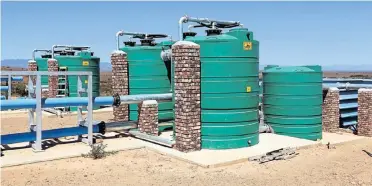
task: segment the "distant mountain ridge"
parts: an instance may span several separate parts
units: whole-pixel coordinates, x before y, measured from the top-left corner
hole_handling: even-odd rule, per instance
[[[323,71],[328,71],[347,72],[372,72],[372,64],[364,64],[360,65],[331,65],[323,66]],[[27,63],[29,59],[3,59],[5,60],[1,60],[1,66],[14,67],[23,68],[27,68]],[[105,72],[110,72],[112,68],[110,63],[108,62],[101,62],[100,65],[100,71]],[[261,70],[267,65],[260,65],[260,70]]]

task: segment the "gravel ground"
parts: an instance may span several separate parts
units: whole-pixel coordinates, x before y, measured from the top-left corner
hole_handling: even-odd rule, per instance
[[[299,155],[290,160],[274,161],[263,164],[259,164],[255,162],[249,162],[217,168],[203,168],[144,149],[120,152],[99,160],[81,157],[26,165],[6,168],[1,168],[1,185],[108,185],[215,185],[284,185],[330,185],[334,186],[353,185],[363,185],[368,186],[372,185],[372,159],[363,150],[372,151],[372,139],[365,139],[338,145],[331,150],[323,146],[299,150]],[[16,132],[25,131],[27,125],[23,126],[21,122],[26,122],[25,118],[3,117],[1,121],[2,134]],[[44,128],[57,128],[65,122],[75,122],[76,116],[62,118],[45,118]],[[111,113],[96,113],[94,119],[106,120],[110,119]]]

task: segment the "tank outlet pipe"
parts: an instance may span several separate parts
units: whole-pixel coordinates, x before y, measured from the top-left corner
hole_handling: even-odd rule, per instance
[[[197,18],[186,16],[184,16],[180,18],[179,23],[179,40],[183,40],[183,24],[185,23],[192,22],[200,24],[212,24],[212,26],[217,24],[234,25],[241,25],[239,21],[229,21],[217,20],[206,18]]]
[[[50,53],[53,51],[46,49],[34,49],[32,53],[32,60],[35,61],[36,55],[35,57],[36,52],[41,52]]]
[[[173,147],[175,143],[175,141],[170,141],[172,140],[167,139],[157,136],[150,135],[143,133],[140,132],[136,129],[132,129],[134,130],[130,130],[129,133],[137,138],[138,138],[155,143],[169,147]]]
[[[23,80],[23,76],[13,76],[15,77],[11,77],[11,81],[18,82],[24,81]],[[1,77],[1,81],[8,81],[8,77]]]
[[[54,59],[55,53],[55,49],[58,48],[69,48],[67,49],[78,48],[88,49],[91,47],[87,46],[80,46],[64,45],[53,45],[52,48],[51,52],[52,54],[52,59]]]
[[[96,106],[110,105],[117,106],[121,104],[126,104],[139,103],[146,100],[156,100],[160,102],[168,101],[172,101],[172,93],[167,93],[165,94],[155,94],[133,95],[121,96],[117,95],[111,96],[97,97],[93,98],[93,105]],[[67,97],[65,98],[50,98],[42,99],[42,108],[64,107],[69,106],[87,106],[89,101],[87,97]],[[16,109],[29,109],[36,108],[36,99],[24,99],[20,100],[4,100],[0,101],[1,110]]]
[[[117,50],[119,50],[120,46],[120,39],[118,39],[122,36],[127,35],[132,36],[147,35],[144,33],[132,32],[128,32],[121,30],[116,33],[116,34]]]

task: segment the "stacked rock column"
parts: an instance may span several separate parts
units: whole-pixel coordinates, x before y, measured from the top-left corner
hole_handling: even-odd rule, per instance
[[[148,134],[157,136],[159,135],[158,122],[158,105],[157,101],[153,100],[148,100],[150,101],[143,101],[142,103],[138,104],[138,127],[141,133],[142,132]]]
[[[372,89],[359,89],[358,92],[358,123],[357,127],[358,135],[370,137],[372,137]]]
[[[49,75],[48,82],[49,91],[48,97],[51,98],[55,98],[57,96],[58,90],[58,75],[51,75],[50,77]],[[58,61],[55,59],[48,59],[47,64],[48,62],[48,72],[58,72]]]
[[[333,87],[328,89],[328,91],[323,91],[324,96],[323,103],[322,115],[323,127],[323,131],[328,132],[336,132],[339,128],[340,117],[339,104],[339,89]]]
[[[111,54],[112,73],[112,89],[114,94],[119,94],[120,96],[129,94],[128,89],[128,64],[127,55],[125,52],[121,51],[116,51]],[[128,106],[127,104],[123,104],[118,106],[113,107],[113,113],[115,122],[116,121],[128,121],[129,119],[129,111]]]
[[[37,62],[34,60],[29,60],[28,63],[28,71],[37,71]],[[33,85],[36,85],[36,77],[34,76],[30,76],[31,80],[32,78]]]
[[[200,90],[200,46],[192,42],[184,41],[180,41],[172,46],[172,58],[174,65],[174,100],[175,106],[174,110],[175,116],[175,148],[180,151],[185,152],[200,150],[201,148],[201,125]]]

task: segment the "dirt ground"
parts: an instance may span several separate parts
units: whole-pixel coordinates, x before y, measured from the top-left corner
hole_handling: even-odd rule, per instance
[[[203,168],[144,149],[119,152],[115,154],[99,160],[80,157],[6,168],[1,168],[1,185],[102,185],[218,185],[315,185],[372,185],[372,159],[363,150],[372,151],[372,139],[364,139],[336,146],[333,150],[322,146],[299,150],[299,155],[292,159],[261,164],[254,162],[249,162],[216,168]],[[2,134],[27,131],[27,115],[23,114],[18,115],[2,114],[1,124]],[[47,129],[71,126],[75,125],[76,115],[61,118],[52,118],[44,117],[43,129]],[[111,112],[94,113],[94,119],[107,121],[112,118]]]
[[[372,151],[372,139],[364,139],[362,140],[337,146],[335,149],[328,149],[324,146],[307,149],[299,150],[299,155],[292,159],[259,164],[254,162],[249,162],[216,168],[204,168],[181,161],[144,149],[119,152],[118,153],[99,160],[94,160],[82,157],[34,164],[14,167],[4,168],[1,171],[2,176],[1,185],[98,185],[202,185],[284,185],[282,186],[291,185],[363,185],[367,186],[372,185],[372,158],[361,150],[367,150]]]

